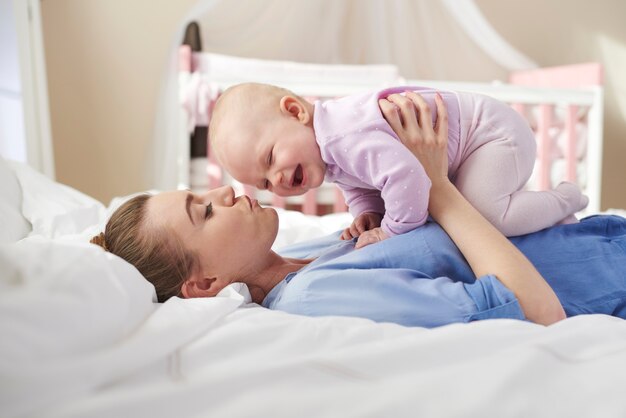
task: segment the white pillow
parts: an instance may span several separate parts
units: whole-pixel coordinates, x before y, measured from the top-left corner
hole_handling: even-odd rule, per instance
[[[15,175],[12,169],[4,159],[0,155],[0,243],[5,243],[14,242],[28,235],[31,230],[31,226],[22,214],[22,191]]]
[[[0,245],[0,343],[1,369],[8,367],[18,372],[20,367],[33,366],[55,359],[87,353],[116,342],[133,331],[155,308],[156,295],[153,286],[130,264],[92,244],[71,243],[35,236],[26,238],[17,243]]]
[[[50,238],[60,237],[66,235],[84,233],[89,227],[90,233],[94,231],[103,223],[105,216],[105,208],[100,202],[72,188],[56,182],[48,178],[27,165],[13,161],[8,161],[9,165],[13,170],[21,186],[22,192],[22,214],[32,225],[32,235],[40,235]]]

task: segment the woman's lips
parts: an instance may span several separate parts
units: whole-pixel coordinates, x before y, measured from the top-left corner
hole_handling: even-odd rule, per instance
[[[250,209],[253,209],[254,204],[252,200],[246,195],[243,195],[239,197],[241,198],[240,199],[246,200],[245,201]],[[253,201],[256,202],[256,199]]]

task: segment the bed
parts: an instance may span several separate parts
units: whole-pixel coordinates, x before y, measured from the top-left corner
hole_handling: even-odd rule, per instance
[[[513,320],[491,320],[445,326],[428,330],[347,317],[304,317],[269,310],[250,303],[246,289],[234,284],[216,298],[188,300],[173,298],[162,304],[155,303],[154,289],[132,266],[86,241],[102,228],[109,214],[124,198],[114,199],[108,207],[69,187],[53,182],[26,165],[0,159],[1,211],[3,223],[0,250],[0,417],[172,417],[214,416],[219,417],[273,416],[277,417],[484,416],[582,416],[623,417],[626,413],[626,400],[623,396],[623,372],[626,368],[626,320],[596,314],[571,318],[549,327]],[[281,227],[276,247],[329,233],[351,221],[346,213],[316,216],[280,209]]]

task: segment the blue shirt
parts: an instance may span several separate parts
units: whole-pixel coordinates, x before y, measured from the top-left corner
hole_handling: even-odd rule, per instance
[[[392,322],[409,326],[431,327],[457,322],[464,322],[492,318],[525,318],[515,295],[493,275],[483,276],[476,280],[465,259],[447,235],[436,223],[429,222],[419,228],[358,250],[354,249],[354,241],[339,241],[338,235],[293,246],[280,251],[281,255],[291,257],[308,257],[317,255],[317,259],[297,272],[290,274],[267,295],[262,304],[269,308],[309,316],[338,315],[364,317],[380,322]],[[626,318],[626,219],[618,216],[593,216],[575,224],[558,226],[510,240],[532,261],[557,294],[568,316],[586,313],[603,313]]]

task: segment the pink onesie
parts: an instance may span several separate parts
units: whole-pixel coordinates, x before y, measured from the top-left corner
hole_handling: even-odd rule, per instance
[[[533,232],[555,224],[585,207],[588,201],[575,184],[562,183],[553,190],[537,192],[521,190],[529,178],[535,161],[536,145],[534,136],[526,121],[506,104],[486,96],[459,92],[439,91],[445,102],[449,117],[448,153],[449,177],[464,196],[505,235],[512,236]],[[434,123],[436,116],[434,97],[436,90],[422,87],[397,87],[376,92],[354,95],[315,104],[314,129],[323,159],[327,166],[325,180],[336,183],[342,189],[351,213],[355,217],[364,212],[384,213],[381,228],[390,236],[404,233],[426,223],[430,181],[420,163],[400,141],[382,115],[378,105],[379,98],[409,90],[419,93],[431,107]]]

